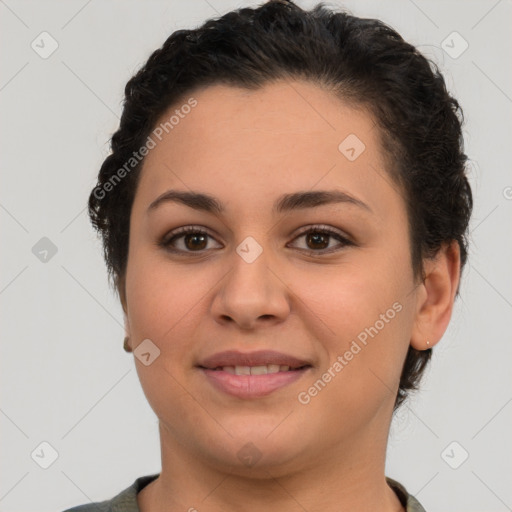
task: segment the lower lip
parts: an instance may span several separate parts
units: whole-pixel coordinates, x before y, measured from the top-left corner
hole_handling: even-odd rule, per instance
[[[236,375],[220,370],[216,370],[201,368],[200,369],[214,387],[230,395],[245,399],[256,398],[268,395],[273,392],[296,381],[302,377],[312,367],[308,367],[303,369],[259,375]]]

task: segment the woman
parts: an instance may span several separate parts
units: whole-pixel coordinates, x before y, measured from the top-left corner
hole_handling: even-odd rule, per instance
[[[165,511],[292,510],[424,511],[419,502],[399,483],[384,476],[386,448],[392,414],[417,385],[432,352],[448,326],[467,253],[466,235],[473,200],[466,176],[461,131],[461,111],[436,67],[384,23],[318,7],[306,12],[290,1],[271,1],[259,7],[235,10],[194,30],[180,30],[172,34],[128,83],[120,127],[112,138],[112,152],[104,162],[89,201],[90,218],[103,239],[107,266],[125,312],[125,349],[132,352],[144,393],[159,419],[162,472],[141,477],[119,495],[102,503],[100,510],[155,512]],[[98,503],[71,508],[73,512],[98,510]]]

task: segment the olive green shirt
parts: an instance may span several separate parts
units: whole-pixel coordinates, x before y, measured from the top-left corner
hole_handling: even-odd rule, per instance
[[[157,478],[159,474],[144,476],[137,478],[133,484],[121,492],[113,498],[109,500],[76,506],[62,512],[140,512],[137,502],[137,493],[141,491],[144,487]],[[413,496],[409,495],[405,488],[399,483],[389,478],[385,478],[394,491],[405,508],[407,512],[425,512],[425,510],[417,500]]]

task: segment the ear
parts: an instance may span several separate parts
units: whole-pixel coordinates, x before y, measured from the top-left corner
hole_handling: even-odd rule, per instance
[[[418,350],[425,350],[432,347],[438,343],[446,330],[450,320],[460,277],[460,248],[457,240],[442,245],[434,259],[424,259],[424,279],[418,290],[417,297],[417,309],[411,336],[411,346]]]

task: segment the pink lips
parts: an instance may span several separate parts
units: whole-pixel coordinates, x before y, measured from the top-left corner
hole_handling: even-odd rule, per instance
[[[293,356],[270,350],[266,350],[244,353],[232,350],[215,354],[203,360],[198,366],[206,368],[213,369],[226,366],[254,366],[275,364],[282,365],[286,365],[292,368],[298,368],[306,365],[310,365],[309,361],[299,359]]]
[[[249,353],[243,353],[235,351],[227,351],[216,354],[205,359],[198,366],[211,384],[217,389],[233,396],[245,399],[262,397],[296,381],[312,368],[309,362],[296,357],[273,351],[261,351]],[[224,371],[221,367],[252,366],[272,365],[289,366],[291,370],[257,375],[238,375]]]

